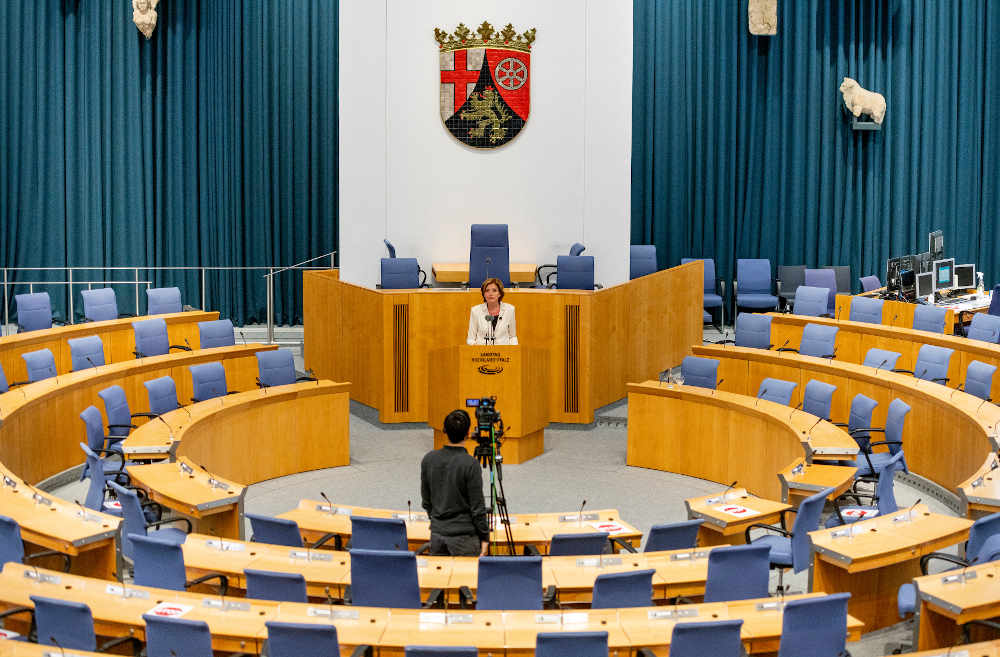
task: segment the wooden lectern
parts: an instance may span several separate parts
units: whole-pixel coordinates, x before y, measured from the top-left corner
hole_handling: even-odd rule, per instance
[[[449,440],[442,430],[443,419],[454,409],[463,408],[469,411],[474,427],[476,422],[473,408],[466,408],[466,400],[495,396],[504,429],[501,452],[505,463],[515,464],[524,462],[542,453],[544,449],[544,428],[548,422],[548,355],[544,349],[524,346],[460,345],[430,351],[428,396],[429,406],[429,422],[434,428],[434,447],[439,448]],[[465,441],[471,454],[476,446],[475,441]]]

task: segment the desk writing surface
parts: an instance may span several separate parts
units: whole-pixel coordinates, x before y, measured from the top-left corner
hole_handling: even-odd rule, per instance
[[[239,503],[246,488],[240,484],[214,475],[204,470],[197,464],[183,457],[172,463],[159,463],[143,465],[129,465],[126,469],[135,483],[151,493],[154,500],[186,515],[200,517],[211,514],[213,510],[226,505]]]
[[[967,515],[974,519],[994,512],[1000,508],[1000,457],[994,453],[989,455],[983,465],[965,481],[959,485],[958,490]]]
[[[74,650],[66,652],[61,651],[56,647],[43,645],[21,641],[0,640],[0,657],[97,657],[107,654],[86,651]]]
[[[803,499],[829,487],[834,490],[829,499],[834,499],[844,493],[853,482],[857,471],[854,467],[848,466],[830,465],[819,463],[806,463],[803,457],[792,462],[789,466],[778,472],[778,477],[782,484],[782,501],[796,506]]]
[[[925,603],[937,613],[962,622],[979,618],[989,618],[995,616],[1000,610],[1000,566],[996,561],[960,570],[936,573],[916,578],[915,582],[921,603]],[[966,573],[964,578],[958,577],[962,572]]]
[[[432,272],[436,281],[440,283],[467,283],[469,279],[469,262],[462,263],[432,263]],[[533,263],[509,263],[510,279],[512,283],[530,283],[535,281],[537,265]]]
[[[503,616],[506,632],[505,638],[508,656],[534,655],[537,634],[556,632],[590,632],[601,631],[608,632],[608,642],[610,650],[620,650],[630,646],[629,640],[618,619],[619,609],[598,610],[587,610],[574,611],[565,610],[523,611],[504,611]]]
[[[744,488],[735,488],[723,493],[685,499],[689,519],[704,519],[699,535],[699,543],[705,545],[703,539],[711,540],[713,533],[732,538],[723,542],[744,543],[744,534],[747,527],[755,523],[774,524],[779,522],[782,512],[791,508],[788,504],[758,497],[749,492]]]
[[[290,623],[318,623],[329,624],[331,615],[333,616],[332,624],[336,626],[342,655],[351,654],[344,646],[352,647],[359,645],[377,645],[385,630],[389,617],[397,611],[384,608],[294,603],[279,603],[274,614],[266,620]],[[261,646],[267,637],[266,626],[262,625],[256,635]]]
[[[465,613],[461,610],[448,612],[441,610],[393,609],[379,640],[379,654],[403,655],[403,647],[410,645],[463,646],[477,646],[481,652],[504,650],[506,630],[502,611],[481,611],[474,614]]]

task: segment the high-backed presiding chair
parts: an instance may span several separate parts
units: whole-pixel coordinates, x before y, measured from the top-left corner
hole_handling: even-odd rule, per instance
[[[687,356],[682,360],[681,369],[681,374],[685,385],[706,388],[714,390],[717,384],[717,372],[719,365],[719,361],[714,359],[691,356]]]
[[[807,654],[812,657],[844,655],[847,635],[847,610],[850,593],[838,593],[816,598],[809,598],[790,600],[786,602],[782,618],[782,628],[779,643],[778,657],[800,657]]]
[[[15,295],[18,332],[50,329],[54,323],[50,297],[47,291]]]
[[[962,386],[966,392],[986,401],[991,401],[991,393],[993,377],[997,369],[996,366],[974,360],[968,364],[966,372],[965,381]]]
[[[822,288],[827,290],[827,307],[826,314],[833,316],[835,309],[836,286],[835,273],[829,269],[805,269],[804,280],[806,286]]]
[[[117,319],[124,316],[133,316],[119,313],[115,292],[111,287],[92,289],[93,290],[81,290],[81,296],[83,300],[84,316],[86,321],[105,321]]]
[[[823,316],[832,317],[829,312],[828,307],[828,299],[829,293],[827,288],[806,286],[802,285],[794,292],[794,301],[793,312],[798,315],[815,316]]]
[[[1000,343],[1000,317],[984,313],[976,313],[973,317],[966,331],[966,338],[997,344]]]
[[[864,366],[882,369],[893,370],[896,366],[897,361],[901,357],[901,353],[877,348],[870,348],[866,353],[862,363]]]
[[[25,361],[29,384],[30,383],[58,376],[53,354],[47,347],[36,351],[23,353],[21,358]]]
[[[766,400],[785,405],[789,405],[795,388],[797,387],[797,383],[773,378],[764,378],[761,383],[757,394],[757,398]]]
[[[777,310],[778,298],[773,294],[770,261],[766,259],[737,259],[737,279],[734,284],[734,293],[736,297],[736,309],[745,308],[752,310]]]
[[[191,351],[191,347],[187,345],[171,345],[169,341],[166,322],[163,318],[153,318],[144,320],[139,320],[132,323],[135,346],[134,355],[138,358],[157,356],[166,354],[172,349]]]
[[[462,606],[472,605],[481,610],[541,610],[545,601],[543,597],[542,570],[542,557],[535,556],[512,557],[508,556],[484,556],[478,558],[477,588],[476,599],[472,600],[471,591],[464,587],[460,589]],[[554,589],[550,595],[554,597]]]
[[[406,525],[403,520],[395,518],[377,518],[351,515],[351,549],[387,550],[408,550]]]
[[[656,569],[642,569],[616,573],[599,574],[594,583],[591,609],[597,609],[639,607],[647,607],[652,605],[652,578]]]
[[[819,380],[809,380],[805,386],[803,396],[802,410],[805,412],[828,421],[830,420],[830,416],[832,403],[832,397],[837,388],[836,386]]]
[[[416,258],[381,258],[380,263],[380,289],[415,289],[425,286],[426,275],[420,268]]]
[[[34,618],[37,631],[37,642],[42,645],[54,646],[62,650],[99,651],[104,652],[117,645],[134,640],[131,636],[120,637],[104,643],[98,648],[92,613],[89,606],[84,603],[36,595],[28,596],[34,606]]]
[[[151,415],[156,416],[175,410],[180,407],[177,397],[175,381],[169,376],[164,376],[144,382],[143,384],[146,389],[149,406]]]
[[[882,321],[882,316],[884,301],[881,299],[875,299],[864,297],[856,296],[851,298],[849,316],[849,320],[854,321],[875,324],[880,324]]]
[[[875,275],[860,277],[860,282],[863,292],[869,292],[882,287],[880,279]]]
[[[130,538],[133,549],[133,583],[137,585],[163,588],[178,591],[184,591],[191,587],[213,580],[218,580],[218,593],[224,596],[228,591],[228,577],[220,573],[210,573],[191,580],[187,579],[182,545],[175,540],[166,539],[155,535],[147,536],[132,534]]]
[[[767,597],[769,576],[769,546],[738,545],[734,546],[716,547],[709,552],[704,602],[720,602]]]
[[[580,256],[559,255],[557,259],[556,277],[555,288],[560,289],[589,290],[595,289],[594,276],[594,256]]]
[[[630,280],[654,273],[658,270],[656,251],[655,245],[630,245]]]
[[[778,268],[776,286],[779,299],[779,310],[784,310],[786,311],[795,306],[798,301],[798,289],[805,285],[805,271],[806,267],[803,265],[779,265]],[[795,310],[796,314],[802,314]]]
[[[147,300],[147,315],[153,315],[179,313],[183,311],[180,289],[176,287],[169,287],[167,288],[150,288],[146,290]]]
[[[304,603],[308,602],[307,587],[305,578],[301,573],[281,572],[246,568],[244,572],[246,583],[247,598],[288,602],[295,602]]]
[[[479,288],[485,280],[492,277],[498,278],[506,286],[510,286],[508,225],[504,224],[473,224],[471,228],[470,251],[469,287]]]
[[[403,608],[416,608],[427,607],[441,603],[444,593],[439,589],[432,592],[426,602],[421,601],[418,579],[416,558],[413,551],[351,549],[350,554],[350,596],[352,605]]]
[[[791,351],[804,355],[825,358],[834,358],[836,350],[835,341],[840,327],[809,323],[804,327],[799,348],[781,347],[777,351]]]
[[[714,258],[702,258],[704,273],[703,308],[712,315],[712,322],[717,328],[725,322],[723,301],[725,293],[724,282],[717,279]],[[700,259],[686,257],[681,259],[681,265]],[[713,315],[717,309],[719,313],[718,319]]]
[[[235,346],[235,332],[231,320],[227,319],[221,319],[219,320],[200,322],[198,323],[199,337],[199,345],[201,349],[230,346]]]
[[[105,364],[105,359],[102,340],[98,335],[76,338],[71,338],[66,341],[70,345],[71,357],[71,370],[76,371],[83,370],[88,368],[101,366]]]
[[[192,377],[193,394],[192,401],[197,402],[224,396],[231,393],[227,388],[225,369],[221,362],[216,361],[197,365],[192,365],[188,367]]]
[[[770,341],[771,333],[771,316],[763,314],[741,313],[737,316],[735,323],[735,347],[747,347],[763,349],[769,349],[773,346]]]
[[[897,368],[891,371],[913,374],[916,378],[943,384],[947,384],[950,361],[955,350],[948,348],[925,344],[920,347],[913,371]]]
[[[784,529],[787,524],[783,521],[780,527],[759,523],[752,524],[745,531],[745,539],[748,544],[755,546],[763,545],[770,548],[769,560],[771,567],[779,569],[779,589],[783,578],[784,569],[791,568],[797,573],[810,567],[812,542],[808,534],[818,528],[821,514],[827,497],[834,492],[834,488],[826,488],[804,499],[799,505],[790,531]],[[751,532],[755,529],[765,529],[771,533],[751,539]],[[782,514],[791,512],[787,510]]]
[[[940,334],[944,333],[947,311],[946,309],[927,305],[915,305],[913,321],[911,326],[913,329],[926,331]]]
[[[184,618],[164,617],[148,613],[142,615],[145,625],[146,657],[177,657],[181,655],[185,657],[213,657],[212,638],[208,624],[204,621]]]
[[[270,351],[261,351],[256,353],[258,365],[258,374],[257,383],[258,387],[267,387],[292,384],[298,381],[316,381],[316,378],[310,376],[296,377],[296,372],[294,366],[294,361],[291,351],[279,349]]]
[[[740,619],[719,621],[676,623],[672,629],[669,654],[673,657],[704,657],[708,655],[715,657],[740,657],[744,654],[740,633],[744,621]]]
[[[535,657],[608,657],[609,653],[608,644],[608,631],[600,632],[539,632],[536,636],[536,642]]]

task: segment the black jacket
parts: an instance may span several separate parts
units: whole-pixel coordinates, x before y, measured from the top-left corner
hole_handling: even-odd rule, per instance
[[[477,535],[481,541],[487,541],[489,537],[488,523],[482,490],[482,477],[480,465],[462,446],[447,445],[425,455],[421,463],[421,483],[422,505],[429,515],[431,532],[443,536]]]

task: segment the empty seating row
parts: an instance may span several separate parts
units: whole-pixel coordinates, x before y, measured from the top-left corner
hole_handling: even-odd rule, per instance
[[[24,332],[49,329],[56,323],[63,323],[54,319],[50,297],[47,291],[15,295],[18,331]],[[84,322],[106,321],[135,315],[120,315],[115,293],[112,288],[81,290]],[[150,288],[146,290],[148,315],[170,314],[184,312],[179,288]]]

